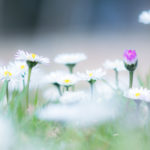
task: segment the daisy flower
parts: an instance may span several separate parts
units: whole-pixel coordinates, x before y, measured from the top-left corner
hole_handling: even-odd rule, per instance
[[[149,90],[145,88],[141,88],[143,87],[139,88],[132,88],[126,91],[124,95],[125,97],[136,100],[150,101],[150,90]]]
[[[62,76],[66,74],[69,74],[63,71],[56,71],[54,72],[49,73],[46,77],[46,82],[53,84],[59,84],[60,78]]]
[[[76,75],[70,74],[64,74],[64,75],[60,77],[59,84],[67,88],[65,89],[68,90],[69,90],[69,87],[75,85],[79,80],[79,79]]]
[[[76,64],[82,61],[87,59],[86,55],[82,53],[72,53],[70,54],[61,54],[55,57],[54,61],[57,63],[66,65],[69,69],[70,73],[74,72],[73,71],[73,67],[74,68]]]
[[[6,81],[6,93],[7,103],[9,100],[9,86],[10,84],[13,85],[17,82],[18,78],[19,78],[17,69],[14,68],[10,66],[7,67],[3,66],[5,67],[1,67],[0,70],[0,80],[5,81]]]
[[[138,61],[137,55],[135,50],[125,50],[124,54],[123,58],[124,56],[124,63],[126,68],[129,72],[129,88],[132,88],[133,80],[133,76],[134,72],[137,67]]]
[[[146,11],[143,11],[139,16],[139,22],[145,24],[150,24],[150,10]]]
[[[89,97],[85,92],[81,91],[71,92],[73,91],[67,91],[63,94],[64,95],[60,97],[60,102],[64,104],[70,104],[78,102],[81,102],[89,99]]]
[[[5,80],[10,81],[16,78],[18,75],[17,69],[15,70],[16,69],[9,66],[8,67],[4,66],[5,67],[0,67],[0,80],[5,81]]]
[[[50,88],[46,90],[43,94],[44,98],[49,101],[55,102],[56,100],[57,102],[60,97],[60,95],[58,91],[54,88]]]
[[[150,90],[149,90],[145,88],[141,88],[143,87],[139,88],[132,88],[125,92],[124,95],[126,97],[130,99],[133,99],[136,104],[137,108],[137,111],[139,115],[139,107],[141,103],[141,101],[145,101],[147,104],[149,108],[149,113],[150,111]]]
[[[28,69],[28,67],[26,63],[21,61],[15,61],[14,63],[10,63],[10,66],[15,69],[16,69],[18,73],[19,73],[22,78],[24,78],[27,73]]]
[[[9,122],[11,121],[1,116],[0,117],[0,136],[1,134],[0,139],[0,149],[3,150],[13,149],[14,143],[16,142],[15,139],[16,141],[14,129],[11,122]]]
[[[16,53],[16,60],[24,61],[28,63],[26,64],[30,63],[39,64],[45,64],[49,63],[49,59],[42,56],[38,56],[38,55],[34,53],[29,53],[21,50],[17,50],[19,51]]]
[[[125,50],[124,53],[124,63],[128,65],[132,65],[133,63],[133,65],[137,63],[137,55],[135,50]]]
[[[43,108],[37,113],[37,117],[42,120],[49,121],[60,121],[64,122],[69,123],[76,126],[90,126],[90,125],[103,123],[116,117],[117,117],[118,113],[118,107],[110,102],[109,103],[103,102],[99,103],[97,102],[87,101],[89,102],[84,102],[72,104],[73,105],[57,104],[49,105],[44,108]]]
[[[104,71],[100,68],[96,70],[88,70],[84,73],[79,73],[78,71],[77,75],[83,80],[85,80],[89,82],[93,82],[101,79],[105,76],[106,72]]]
[[[91,87],[91,95],[93,98],[93,87],[96,81],[102,79],[105,75],[107,73],[100,68],[96,70],[88,70],[84,73],[77,73],[77,74],[81,80],[85,80],[89,82]]]
[[[106,60],[104,64],[102,65],[107,69],[117,70],[119,72],[120,71],[124,71],[125,69],[124,64],[122,60],[117,59],[114,61]]]
[[[119,85],[119,73],[120,71],[124,71],[125,69],[123,61],[121,60],[115,59],[117,60],[113,61],[108,60],[102,65],[107,69],[111,69],[115,71],[116,86],[118,89]]]
[[[28,67],[28,78],[27,83],[26,102],[27,107],[28,107],[29,95],[29,87],[31,75],[32,69],[38,64],[45,64],[49,63],[49,59],[47,58],[41,57],[43,56],[38,56],[37,54],[25,52],[21,50],[19,50],[16,55],[16,60],[23,61],[27,63]]]
[[[51,72],[50,74],[46,76],[46,82],[53,84],[55,86],[56,86],[57,89],[61,97],[62,93],[61,90],[61,86],[59,82],[60,81],[60,77],[63,76],[65,76],[63,75],[67,73],[63,71],[54,71],[56,72]]]

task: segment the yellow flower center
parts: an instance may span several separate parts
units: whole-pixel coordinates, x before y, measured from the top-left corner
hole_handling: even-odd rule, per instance
[[[68,79],[64,80],[65,83],[69,83],[72,82]]]
[[[94,73],[89,73],[90,78],[93,74]]]
[[[4,74],[4,76],[12,76],[12,73],[8,71],[5,71]]]
[[[20,68],[23,69],[25,68],[25,65],[21,65]]]
[[[135,96],[138,97],[142,94],[139,93],[136,93]]]
[[[32,53],[31,55],[34,60],[36,56],[36,54]]]

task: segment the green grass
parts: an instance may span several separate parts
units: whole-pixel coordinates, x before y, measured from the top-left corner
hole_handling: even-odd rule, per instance
[[[131,150],[150,150],[150,124],[148,120],[144,125],[140,125],[140,121],[135,125],[132,117],[130,117],[130,112],[135,109],[135,104],[131,103],[128,110],[125,106],[120,113],[120,116],[116,119],[99,124],[85,127],[79,127],[65,123],[55,122],[42,121],[37,118],[36,113],[38,109],[48,104],[41,96],[41,91],[37,89],[36,91],[30,91],[30,106],[32,105],[35,109],[30,113],[27,111],[25,102],[26,94],[25,90],[21,92],[17,91],[13,91],[11,99],[5,107],[1,107],[1,113],[5,116],[11,119],[12,122],[15,129],[15,142],[11,149],[12,150],[28,149],[45,150]],[[140,85],[145,87],[150,88],[150,77],[149,73],[144,81],[138,75],[138,80]],[[2,104],[5,96],[6,83],[4,83],[1,88],[0,93],[0,100]],[[116,99],[119,98],[121,104],[126,106],[126,99],[116,92],[117,93],[115,97]]]

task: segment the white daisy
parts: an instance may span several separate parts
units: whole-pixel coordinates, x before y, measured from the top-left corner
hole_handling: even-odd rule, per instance
[[[30,53],[22,51],[23,50],[18,50],[17,54],[16,55],[16,60],[18,60],[28,62],[32,62],[38,64],[38,63],[41,64],[45,64],[49,63],[49,59],[42,56],[38,56],[38,55],[34,53]]]
[[[139,22],[145,24],[150,24],[150,10],[146,11],[143,11],[139,16]]]
[[[19,74],[17,70],[17,69],[14,68],[10,66],[7,67],[3,66],[5,67],[0,67],[0,80],[4,81],[5,80],[10,81],[18,78],[18,74]]]
[[[125,69],[123,61],[121,60],[116,59],[115,61],[106,60],[104,64],[102,65],[107,69],[111,69],[119,71],[124,71]]]
[[[43,95],[46,100],[53,101],[58,101],[58,100],[60,97],[59,93],[56,89],[52,88],[49,88],[49,89],[45,91]]]
[[[124,93],[124,96],[131,99],[135,100],[139,100],[150,101],[150,90],[149,90],[145,88],[133,88],[131,89],[130,89]]]
[[[17,71],[21,76],[22,77],[24,78],[27,73],[28,69],[28,67],[26,63],[27,62],[17,61],[13,62],[15,63],[10,63],[10,66],[16,70],[17,70]]]
[[[60,97],[60,102],[64,104],[69,104],[78,102],[87,101],[89,98],[89,94],[88,96],[85,92],[81,91],[71,92],[73,91],[67,91],[63,94],[64,95]]]
[[[102,79],[105,75],[107,73],[100,68],[96,70],[87,70],[86,73],[79,73],[78,71],[77,75],[81,78],[79,79],[85,80],[89,82],[93,80],[94,81],[95,81]]]
[[[76,84],[79,80],[79,79],[76,75],[70,74],[64,74],[66,75],[61,76],[59,82],[58,82],[60,85],[68,87]]]
[[[85,54],[81,53],[72,53],[70,54],[61,54],[57,56],[56,57],[54,60],[57,64],[58,63],[66,65],[74,65],[84,60],[86,60],[87,56],[86,58]]]
[[[116,104],[115,105],[111,103],[112,101],[108,103],[104,102],[99,103],[95,102],[91,102],[87,101],[89,102],[76,103],[71,105],[60,104],[50,105],[40,110],[37,114],[38,118],[42,119],[40,120],[53,121],[61,121],[65,122],[70,123],[76,126],[87,126],[95,124],[102,123],[108,120],[116,117],[118,113],[118,108]]]
[[[62,71],[54,71],[56,72],[51,72],[50,74],[46,76],[45,81],[46,79],[46,82],[53,84],[58,84],[60,81],[60,77],[65,76],[63,75],[68,74],[66,72]]]
[[[0,149],[3,150],[13,149],[13,147],[12,147],[15,141],[15,133],[11,123],[8,119],[5,118],[0,116],[0,136],[1,134],[0,139]]]

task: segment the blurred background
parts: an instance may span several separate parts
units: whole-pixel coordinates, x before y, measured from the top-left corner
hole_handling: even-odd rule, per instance
[[[13,60],[14,53],[19,49],[21,49],[34,52],[50,58],[52,62],[53,57],[60,53],[69,52],[83,52],[88,55],[89,59],[77,67],[77,69],[94,69],[102,64],[104,60],[109,59],[113,60],[117,58],[122,58],[122,54],[125,49],[136,49],[140,60],[139,63],[139,72],[145,73],[148,72],[150,64],[149,62],[150,54],[150,25],[146,25],[138,23],[138,15],[144,10],[150,9],[150,0],[0,0],[0,57],[0,61],[7,64],[8,60]],[[57,65],[49,64],[49,69],[60,69],[62,66]]]

